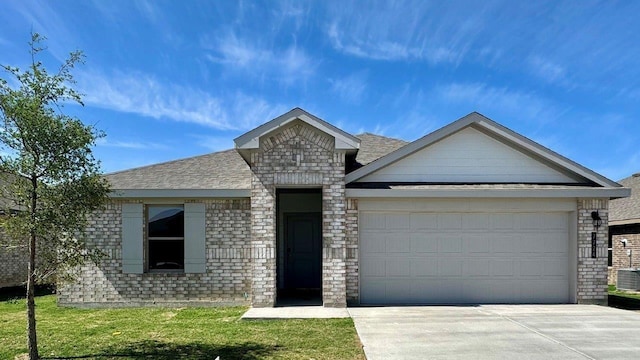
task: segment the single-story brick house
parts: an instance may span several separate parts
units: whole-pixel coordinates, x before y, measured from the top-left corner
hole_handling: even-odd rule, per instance
[[[618,182],[625,187],[631,189],[631,197],[617,199],[610,201],[609,232],[609,284],[616,284],[617,278],[617,272],[619,269],[640,268],[640,173],[637,173]]]
[[[100,247],[108,256],[99,266],[87,265],[78,270],[78,281],[60,289],[60,303],[82,306],[117,306],[155,304],[251,304],[256,307],[274,307],[290,294],[310,296],[315,288],[323,306],[341,307],[351,304],[536,303],[606,303],[607,269],[607,220],[609,199],[629,196],[630,190],[474,112],[411,143],[370,134],[352,135],[297,107],[235,139],[235,149],[114,173],[107,175],[115,190],[110,205],[90,221],[90,246]]]

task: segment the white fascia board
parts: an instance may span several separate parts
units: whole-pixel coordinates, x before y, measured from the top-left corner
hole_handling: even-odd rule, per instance
[[[606,187],[620,187],[621,185],[553,151],[541,145],[494,122],[480,121],[476,123],[491,132],[496,134],[520,146],[526,150],[551,162],[561,167],[579,175],[600,185]]]
[[[247,189],[120,189],[112,191],[109,195],[110,198],[247,198],[251,196],[251,190]]]
[[[255,149],[259,147],[259,141],[260,137],[273,131],[297,119],[298,119],[332,136],[336,139],[336,149],[345,149],[347,150],[359,148],[360,140],[354,136],[299,108],[295,108],[290,111],[234,139],[237,149]]]
[[[635,224],[640,224],[640,219],[627,219],[623,220],[611,220],[608,222],[608,226],[630,225]]]
[[[595,188],[591,189],[346,189],[346,197],[349,198],[620,198],[630,196],[631,190],[627,188]]]

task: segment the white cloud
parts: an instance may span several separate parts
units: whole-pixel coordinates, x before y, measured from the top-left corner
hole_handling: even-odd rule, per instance
[[[470,105],[479,111],[492,110],[522,118],[524,117],[542,123],[550,122],[557,118],[561,113],[556,104],[551,101],[539,96],[534,93],[523,92],[510,89],[506,87],[495,87],[482,83],[453,83],[444,86],[438,87],[435,92],[441,99],[453,103]]]
[[[356,104],[360,103],[366,91],[367,83],[366,77],[366,72],[359,72],[350,75],[344,78],[336,79],[329,79],[331,86],[331,90],[345,101]]]
[[[203,38],[201,42],[204,47],[214,51],[205,57],[212,62],[221,64],[233,70],[242,72],[254,77],[274,79],[285,84],[291,84],[297,81],[304,81],[315,73],[316,64],[305,52],[294,44],[282,49],[276,49],[272,46],[268,47],[253,43],[247,39],[239,38],[232,32],[226,36],[216,39]]]
[[[544,58],[540,56],[533,56],[528,59],[528,63],[531,70],[535,75],[550,83],[557,83],[562,82],[565,78],[566,71],[564,67],[556,63]]]
[[[161,82],[151,76],[138,73],[124,73],[120,72],[109,75],[85,72],[78,76],[78,88],[84,95],[83,101],[89,105],[116,111],[136,114],[157,119],[168,119],[174,121],[187,122],[222,130],[246,130],[282,112],[287,107],[272,104],[265,100],[244,94],[240,92],[215,96],[207,92],[187,86]]]
[[[210,151],[220,151],[234,148],[233,140],[231,136],[222,136],[208,135],[192,134],[191,136],[196,140],[196,144]]]
[[[348,55],[377,60],[396,61],[426,61],[432,64],[449,63],[457,64],[465,57],[490,18],[485,14],[496,8],[493,4],[487,3],[448,7],[440,6],[438,2],[416,1],[396,1],[372,4],[368,6],[346,2],[329,9],[331,21],[326,24],[325,32],[333,48]]]
[[[158,143],[142,141],[129,141],[115,140],[111,140],[104,138],[100,138],[96,143],[97,146],[106,147],[120,148],[129,149],[154,149],[158,150],[163,149],[169,149],[168,145]]]

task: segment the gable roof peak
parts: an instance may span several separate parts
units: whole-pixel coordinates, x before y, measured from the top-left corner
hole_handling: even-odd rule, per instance
[[[458,132],[472,125],[476,124],[484,132],[504,143],[539,158],[563,171],[574,174],[591,182],[596,186],[609,187],[621,187],[621,185],[549,149],[525,137],[479,113],[474,111],[451,123],[416,140],[397,150],[382,157],[371,163],[348,174],[345,179],[346,183],[354,182],[372,173]]]
[[[299,120],[335,138],[335,149],[346,150],[349,154],[357,151],[361,141],[356,137],[342,130],[299,107],[295,107],[289,111],[257,127],[234,139],[236,150],[247,160],[251,150],[258,149],[260,145],[260,138],[296,120]]]

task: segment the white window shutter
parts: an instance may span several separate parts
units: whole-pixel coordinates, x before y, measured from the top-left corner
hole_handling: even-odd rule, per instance
[[[184,267],[185,273],[206,273],[205,235],[206,223],[206,212],[204,203],[184,203],[184,237],[185,265]]]
[[[122,269],[124,273],[143,273],[144,269],[144,261],[143,245],[144,241],[143,234],[143,204],[122,204]]]

